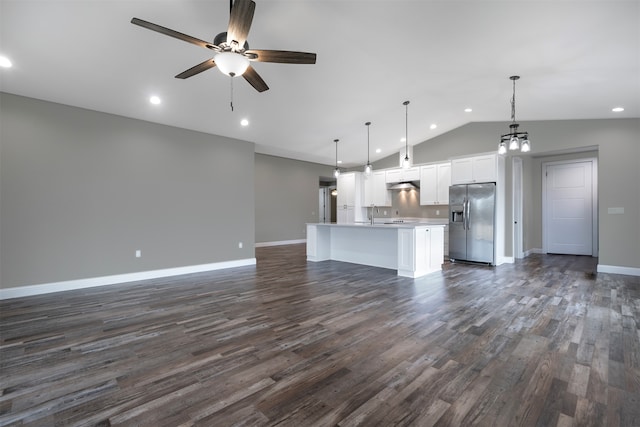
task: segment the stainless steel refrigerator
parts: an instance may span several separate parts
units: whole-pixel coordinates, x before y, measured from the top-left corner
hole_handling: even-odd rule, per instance
[[[450,186],[449,193],[449,258],[453,261],[468,261],[495,265],[494,248],[495,197],[496,193],[495,183],[481,183],[477,184],[454,185]]]

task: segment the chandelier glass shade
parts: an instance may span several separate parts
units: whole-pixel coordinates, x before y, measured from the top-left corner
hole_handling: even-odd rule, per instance
[[[509,151],[514,151],[519,150],[522,152],[530,152],[531,146],[529,139],[528,132],[519,131],[519,125],[516,121],[515,116],[515,81],[519,79],[519,76],[511,76],[510,78],[513,82],[513,95],[511,101],[511,118],[512,122],[509,126],[510,132],[502,135],[501,136],[498,148],[498,153],[501,155],[505,155]]]

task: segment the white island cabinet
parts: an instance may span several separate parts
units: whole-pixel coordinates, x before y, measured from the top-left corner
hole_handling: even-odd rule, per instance
[[[444,259],[444,225],[406,224],[373,224],[334,224],[320,223],[307,225],[307,261],[315,261],[335,260],[397,270],[399,276],[416,278],[440,270]]]

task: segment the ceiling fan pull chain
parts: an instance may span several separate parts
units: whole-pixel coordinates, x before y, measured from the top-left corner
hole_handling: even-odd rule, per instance
[[[233,102],[233,76],[231,76],[230,79],[230,105],[232,113],[234,111]]]

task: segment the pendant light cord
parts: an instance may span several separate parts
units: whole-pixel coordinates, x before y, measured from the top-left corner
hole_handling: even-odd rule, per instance
[[[369,130],[370,129],[369,127],[371,124],[371,122],[368,122],[364,124],[367,126],[367,165],[369,165],[370,161],[370,156],[369,158],[370,150],[370,146],[369,139],[370,135]]]
[[[233,76],[231,76],[230,79],[230,105],[232,113],[234,111],[233,100]]]
[[[405,160],[408,160],[408,106],[410,102],[411,101],[406,101],[402,104],[406,106],[405,134]]]
[[[513,123],[515,123],[516,119],[515,118],[515,83],[516,79],[512,79],[513,83],[513,93],[511,101],[511,118]]]

